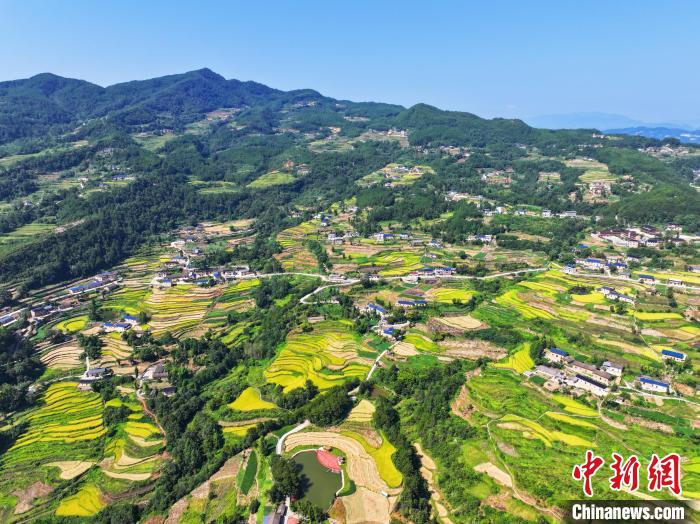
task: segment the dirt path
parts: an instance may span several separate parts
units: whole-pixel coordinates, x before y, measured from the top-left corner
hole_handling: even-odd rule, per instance
[[[438,490],[434,476],[437,467],[435,463],[425,452],[417,441],[414,445],[418,453],[422,466],[420,472],[428,484],[431,497],[436,509],[439,520],[445,524],[454,524],[449,517],[449,513],[443,502],[441,494]]]

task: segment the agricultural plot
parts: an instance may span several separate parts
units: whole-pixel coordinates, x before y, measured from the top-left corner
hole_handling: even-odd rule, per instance
[[[221,293],[220,289],[214,288],[202,288],[192,285],[178,285],[177,287],[165,289],[155,289],[145,302],[147,308],[152,316],[150,324],[152,331],[156,336],[169,330],[176,337],[197,332],[200,325],[213,301]]]
[[[519,349],[504,361],[494,364],[494,367],[499,368],[511,369],[517,373],[521,374],[525,371],[534,367],[534,363],[529,353],[530,348],[529,344],[524,344],[522,348]]]
[[[569,167],[584,169],[585,171],[579,178],[580,181],[584,183],[601,182],[613,182],[617,180],[616,176],[610,173],[606,164],[594,160],[577,158],[579,159],[567,160],[563,163]]]
[[[83,351],[75,341],[53,345],[50,345],[42,349],[40,356],[41,362],[49,368],[61,370],[77,368],[83,364],[80,358]]]
[[[428,299],[436,302],[450,304],[456,301],[461,302],[468,302],[470,298],[474,295],[474,291],[463,288],[439,287],[437,288],[433,288],[425,295]]]
[[[346,521],[354,523],[369,522],[388,522],[391,509],[399,492],[399,488],[390,488],[380,472],[379,466],[373,457],[365,448],[360,441],[350,436],[329,431],[312,431],[296,433],[287,437],[284,450],[288,453],[298,448],[327,446],[341,451],[347,459],[345,470],[349,478],[355,485],[356,489],[353,494],[340,497],[344,509]],[[381,496],[382,492],[387,493],[388,497]],[[383,462],[383,467],[388,464]],[[387,455],[385,450],[383,457]]]
[[[105,500],[97,487],[93,485],[89,484],[83,487],[76,493],[62,500],[56,510],[55,514],[60,517],[89,517],[98,513],[106,504]]]
[[[278,356],[264,373],[265,378],[269,382],[281,385],[287,391],[303,386],[306,380],[310,380],[321,389],[326,389],[339,384],[352,377],[364,377],[372,364],[372,359],[359,354],[375,355],[376,351],[362,343],[361,339],[352,332],[348,323],[337,321],[326,321],[314,325],[313,331],[309,333],[291,333],[279,351]]]
[[[519,488],[529,492],[545,505],[559,505],[563,501],[580,494],[580,488],[574,484],[563,485],[559,480],[568,477],[574,464],[580,461],[582,450],[595,449],[597,454],[609,457],[612,451],[627,455],[634,453],[641,457],[649,457],[658,444],[659,434],[657,430],[623,420],[618,413],[609,412],[606,419],[601,419],[594,408],[564,395],[547,396],[529,387],[524,387],[519,378],[494,369],[488,369],[466,382],[467,400],[474,410],[471,417],[472,423],[489,426],[489,449],[498,450],[497,457],[515,476],[513,480]],[[684,465],[684,487],[694,492],[700,485],[700,475],[694,472],[692,465],[698,454],[690,439],[680,434],[664,434],[664,450],[674,451],[689,459],[688,465]],[[610,491],[606,479],[596,479],[595,489],[612,498],[622,497]],[[548,475],[541,475],[543,463],[547,465]],[[616,422],[608,423],[609,418],[615,418]]]
[[[283,248],[283,252],[275,255],[282,265],[284,269],[288,271],[309,272],[317,272],[317,263],[312,253],[308,251],[304,245],[304,241],[310,238],[319,238],[317,233],[321,225],[319,220],[312,220],[282,231],[277,236],[277,241]]]
[[[364,187],[367,187],[379,184],[386,184],[397,187],[410,185],[427,173],[434,173],[434,170],[429,166],[423,165],[410,167],[400,164],[392,163],[379,170],[373,172],[358,180],[357,184]]]
[[[237,399],[228,405],[230,409],[238,411],[250,411],[267,410],[276,408],[274,403],[263,400],[258,389],[253,387],[248,387],[241,393]]]
[[[398,276],[407,274],[417,270],[423,267],[420,254],[413,251],[406,251],[391,250],[384,251],[372,256],[367,260],[368,265],[380,267],[379,274],[382,276]]]
[[[262,175],[253,181],[249,183],[247,187],[254,189],[262,189],[274,186],[288,184],[294,181],[296,178],[294,174],[288,172],[275,170]]]
[[[61,382],[50,385],[43,396],[44,403],[38,408],[23,415],[20,420],[28,423],[28,428],[4,455],[0,471],[0,507],[18,503],[15,498],[9,496],[12,491],[24,489],[36,480],[37,469],[44,471],[45,481],[54,486],[58,486],[65,482],[65,475],[61,478],[64,468],[57,467],[56,463],[71,461],[92,463],[100,458],[102,437],[105,433],[102,417],[102,401],[98,394],[78,392],[76,382]]]
[[[63,320],[55,324],[53,328],[62,332],[66,334],[72,334],[81,331],[87,327],[88,323],[88,319],[87,315],[80,315]]]

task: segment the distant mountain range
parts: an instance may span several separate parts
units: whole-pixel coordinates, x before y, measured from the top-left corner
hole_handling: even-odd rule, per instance
[[[524,118],[527,123],[533,127],[549,129],[596,129],[608,133],[626,134],[661,139],[672,137],[686,143],[700,143],[700,126],[691,122],[674,122],[652,123],[636,120],[623,115],[598,112],[581,112],[575,113],[543,115]]]
[[[665,127],[655,127],[638,126],[616,129],[605,129],[604,132],[612,134],[625,134],[637,136],[641,136],[658,139],[675,138],[684,143],[689,143],[700,144],[700,131]]]

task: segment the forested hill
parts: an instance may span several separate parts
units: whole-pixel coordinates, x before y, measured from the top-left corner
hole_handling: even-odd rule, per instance
[[[450,193],[478,195],[494,206],[526,206],[558,212],[573,210],[586,217],[600,217],[609,225],[632,222],[677,222],[697,232],[700,198],[691,185],[700,172],[700,148],[679,145],[677,141],[618,135],[603,135],[593,130],[542,130],[513,119],[484,119],[469,113],[445,111],[421,103],[410,108],[391,104],[337,100],[308,89],[283,92],[257,83],[226,79],[206,68],[197,71],[105,87],[46,73],[27,79],[0,83],[0,287],[21,282],[27,289],[87,275],[120,262],[153,238],[189,220],[253,218],[258,240],[249,258],[268,262],[278,248],[275,234],[338,201],[355,199],[364,212],[356,226],[364,235],[379,230],[383,221],[437,220],[451,214],[468,219],[435,222],[434,235],[450,237],[487,231],[473,219],[481,214],[448,197]],[[410,183],[376,182],[376,172],[391,164],[426,167],[429,174]],[[596,196],[590,192],[596,183],[601,183]],[[558,258],[560,245],[550,253]]]

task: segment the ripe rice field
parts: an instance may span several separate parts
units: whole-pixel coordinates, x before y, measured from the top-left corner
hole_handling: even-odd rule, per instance
[[[633,314],[637,319],[647,321],[679,320],[683,320],[683,316],[681,314],[672,312],[652,312],[634,311]]]
[[[372,364],[372,359],[360,356],[359,352],[377,354],[372,348],[363,344],[359,336],[352,333],[350,324],[342,321],[326,321],[314,325],[313,331],[309,333],[294,333],[288,336],[286,341],[282,346],[276,358],[263,374],[268,382],[281,385],[286,392],[304,385],[306,380],[310,380],[322,390],[341,384],[351,377],[364,377]]]
[[[597,417],[598,413],[593,409],[569,397],[561,395],[554,395],[552,399],[563,406],[566,411],[575,415],[590,417]]]
[[[417,270],[423,267],[420,254],[414,252],[404,251],[385,251],[369,257],[369,264],[383,267],[378,273],[383,276],[398,276],[407,274]]]
[[[70,517],[89,517],[98,513],[106,504],[98,488],[90,483],[81,488],[78,492],[62,500],[55,512],[57,516]]]
[[[277,241],[283,248],[283,252],[275,255],[282,265],[285,270],[291,270],[303,272],[314,272],[318,271],[316,258],[306,248],[303,243],[309,238],[317,238],[316,233],[321,226],[320,220],[312,220],[282,231],[277,236]]]
[[[274,409],[276,407],[274,403],[263,400],[258,389],[253,387],[248,387],[242,392],[236,400],[228,404],[228,407],[233,410],[242,411],[250,411]]]
[[[542,319],[554,320],[556,317],[551,313],[542,309],[532,306],[520,297],[517,289],[510,289],[495,299],[495,302],[503,306],[510,307],[518,311],[523,318],[527,319],[544,318]]]
[[[146,301],[151,293],[150,289],[146,286],[136,287],[129,286],[121,289],[108,296],[106,300],[101,303],[101,307],[118,311],[122,311],[127,314],[132,315],[137,315],[141,312],[146,310]]]
[[[440,352],[441,348],[432,340],[419,331],[414,329],[412,329],[404,335],[403,342],[411,344],[420,351],[431,352]]]
[[[545,415],[550,418],[564,422],[572,425],[594,429],[598,427],[590,423],[571,416],[556,412],[546,412]]]
[[[442,303],[447,303],[449,304],[456,300],[466,302],[474,295],[474,291],[461,288],[434,288],[427,293],[427,297],[432,300]]]
[[[146,301],[146,305],[152,316],[150,324],[152,331],[156,336],[169,330],[176,337],[196,330],[215,298],[221,291],[216,288],[202,288],[192,285],[179,285],[173,288],[161,289],[155,289]]]
[[[371,423],[373,415],[375,411],[375,407],[373,403],[366,399],[362,399],[351,411],[346,420],[346,422],[355,423]]]
[[[601,293],[597,292],[593,292],[588,294],[583,295],[579,295],[575,294],[571,295],[573,301],[582,303],[587,304],[605,304],[605,296]]]
[[[0,468],[0,506],[7,505],[7,497],[12,491],[25,488],[37,480],[38,472],[46,482],[57,484],[65,481],[60,478],[61,473],[54,463],[68,461],[93,463],[100,459],[102,438],[105,433],[102,417],[102,400],[98,394],[79,392],[75,381],[52,383],[43,395],[43,404],[20,417],[19,421],[28,423],[28,428],[5,453]]]
[[[499,420],[498,426],[504,429],[521,431],[524,437],[528,439],[538,439],[547,447],[552,447],[553,443],[558,441],[574,447],[596,448],[595,443],[586,440],[576,435],[565,433],[560,431],[550,430],[546,428],[537,422],[512,414],[507,414]]]
[[[534,367],[534,363],[529,353],[530,347],[528,343],[525,343],[521,349],[510,355],[504,360],[494,364],[493,367],[498,368],[510,369],[520,374]]]
[[[360,443],[367,453],[371,456],[375,463],[382,479],[391,488],[398,488],[402,483],[403,477],[392,461],[392,456],[396,450],[383,433],[381,434],[382,442],[378,448],[371,446],[360,434],[353,431],[341,431],[342,435],[353,439]]]
[[[78,316],[72,317],[61,321],[55,324],[53,328],[67,334],[71,334],[82,330],[86,328],[88,324],[88,315],[80,315]]]
[[[225,436],[230,436],[239,438],[243,438],[251,428],[255,427],[257,423],[248,423],[250,424],[245,424],[233,426],[229,426],[223,427],[223,432]]]

